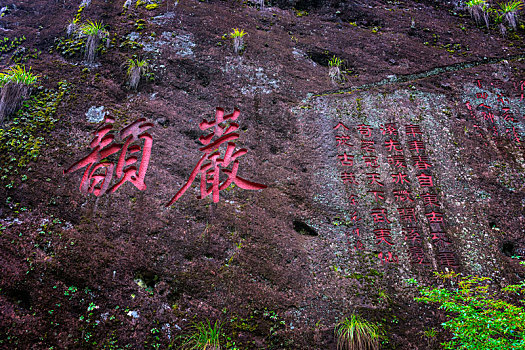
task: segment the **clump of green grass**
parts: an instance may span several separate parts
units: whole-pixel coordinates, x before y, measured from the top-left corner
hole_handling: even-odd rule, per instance
[[[334,55],[329,61],[328,63],[329,67],[329,76],[332,82],[335,83],[341,82],[343,79],[342,73],[341,71],[341,67],[344,61]]]
[[[27,71],[24,65],[18,65],[9,68],[0,74],[0,86],[1,90],[0,95],[0,126],[3,125],[4,119],[16,111],[20,107],[22,102],[30,95],[32,86],[37,82],[39,76],[31,72],[31,67]]]
[[[136,90],[139,84],[141,77],[145,75],[148,72],[149,66],[148,62],[146,60],[132,59],[128,59],[124,65],[127,67],[126,73],[129,80],[128,81],[130,88]]]
[[[221,331],[221,325],[217,320],[212,327],[210,320],[208,319],[206,323],[202,322],[196,323],[193,327],[193,332],[188,336],[184,342],[183,347],[184,350],[221,350],[220,342],[219,339]]]
[[[93,63],[95,59],[96,54],[96,50],[102,39],[107,39],[109,35],[109,31],[105,30],[105,26],[100,22],[96,22],[88,21],[87,24],[83,25],[80,29],[83,35],[87,36],[86,46],[85,51],[85,59],[87,63]]]
[[[234,39],[233,40],[233,44],[235,53],[238,54],[243,50],[244,46],[244,41],[243,37],[247,34],[243,29],[239,30],[238,28],[234,28],[232,32],[230,34],[230,38]]]
[[[363,319],[357,315],[353,314],[350,319],[346,318],[335,326],[335,334],[337,338],[337,350],[379,350],[379,340],[382,335],[382,332],[379,327],[375,324]]]
[[[466,3],[466,4],[471,15],[479,25],[481,22],[482,17],[484,21],[488,29],[489,27],[489,4],[484,0],[471,0]]]
[[[509,1],[505,3],[499,3],[500,9],[500,14],[514,30],[516,30],[517,24],[517,18],[518,12],[523,8],[523,4],[521,0],[516,0],[512,1]]]

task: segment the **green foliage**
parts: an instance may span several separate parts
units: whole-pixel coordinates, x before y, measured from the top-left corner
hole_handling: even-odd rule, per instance
[[[87,23],[81,26],[80,29],[83,34],[89,36],[93,36],[104,37],[108,35],[108,33],[105,29],[105,26],[100,22],[93,22],[88,20]]]
[[[30,58],[36,59],[41,53],[42,52],[36,49],[37,48],[30,49],[26,49],[26,48],[22,46],[18,48],[17,48],[11,57],[11,60],[15,63],[23,63],[27,62]]]
[[[40,92],[22,104],[22,108],[18,111],[13,119],[4,129],[0,129],[0,180],[5,183],[10,175],[16,175],[32,161],[36,161],[41,152],[42,147],[45,145],[45,136],[49,134],[53,129],[56,121],[55,116],[58,106],[64,96],[68,91],[68,84],[60,81],[58,90],[53,90],[41,89]],[[12,188],[13,182],[11,181],[7,186]]]
[[[500,8],[501,10],[504,14],[506,13],[515,12],[520,10],[523,8],[523,4],[521,0],[514,0],[516,1],[511,1],[504,3],[499,3]]]
[[[23,36],[19,38],[16,37],[12,39],[5,37],[0,39],[0,54],[8,53],[9,52],[15,49],[20,46],[22,42],[26,40],[25,36]]]
[[[517,26],[517,12],[523,8],[523,4],[521,0],[515,0],[504,3],[500,3],[500,13],[496,13],[496,16],[500,16],[507,21],[507,22],[515,31]]]
[[[127,67],[127,74],[129,86],[133,89],[137,89],[141,77],[146,75],[149,69],[149,63],[145,60],[133,59],[129,58],[124,65]]]
[[[232,32],[230,33],[230,37],[233,38],[239,37],[241,38],[247,34],[243,29],[239,30],[238,28],[234,28]]]
[[[143,73],[147,72],[149,66],[147,61],[146,60],[132,59],[128,59],[125,64],[127,68],[127,76],[131,76],[133,72],[137,69],[141,70]]]
[[[489,7],[488,3],[484,0],[471,0],[466,3],[466,4],[470,13],[474,18],[476,22],[476,23],[480,23],[482,18],[485,22],[485,23],[488,29],[489,25],[489,14],[488,16]]]
[[[147,10],[153,10],[157,8],[158,8],[159,5],[157,4],[149,4],[145,6]]]
[[[58,38],[55,38],[55,46],[56,48],[62,56],[70,58],[73,57],[80,56],[83,50],[86,45],[86,38],[81,36],[74,36],[67,38],[62,37]]]
[[[239,30],[238,28],[234,28],[232,32],[229,34],[230,36],[233,40],[234,49],[235,53],[239,54],[244,48],[244,41],[243,37],[247,34],[243,29]]]
[[[452,340],[443,343],[444,349],[477,350],[488,350],[525,349],[525,309],[500,298],[500,293],[491,290],[489,283],[491,279],[487,277],[466,276],[453,272],[449,273],[436,273],[437,277],[450,284],[451,288],[420,287],[421,296],[414,300],[426,303],[436,303],[450,315],[451,319],[442,324],[444,328],[450,330],[453,334]],[[511,285],[502,289],[503,293],[521,294],[525,292],[525,281],[518,285]]]
[[[5,71],[0,73],[0,87],[4,87],[8,83],[20,84],[25,85],[31,85],[35,84],[39,77],[39,75],[31,73],[31,67],[27,71],[24,65],[17,65],[9,68]]]
[[[343,62],[342,60],[334,55],[329,61],[328,64],[331,67],[340,67]]]
[[[139,19],[135,22],[135,26],[136,30],[140,31],[144,29],[146,25],[146,21],[143,19]]]
[[[341,66],[343,62],[342,60],[334,55],[329,61],[328,63],[329,67],[329,76],[332,82],[336,83],[340,82],[344,80],[342,75]]]
[[[471,0],[466,3],[466,4],[468,7],[481,6],[486,6],[487,4],[486,0]]]
[[[207,320],[206,323],[201,322],[194,324],[192,333],[186,337],[183,345],[183,349],[188,350],[220,350],[221,346],[220,345],[219,339],[221,332],[221,325],[217,320],[212,327],[210,320]]]
[[[383,333],[381,329],[377,325],[366,320],[357,315],[353,314],[350,319],[346,318],[335,326],[335,334],[337,338],[337,350],[364,350],[368,349],[375,350],[379,349],[379,340]]]

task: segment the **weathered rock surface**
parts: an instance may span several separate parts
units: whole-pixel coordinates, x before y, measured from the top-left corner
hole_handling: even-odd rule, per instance
[[[193,322],[209,319],[223,323],[223,332],[239,349],[335,349],[334,324],[354,311],[383,326],[388,334],[383,349],[434,349],[449,336],[442,331],[432,342],[422,336],[424,330],[438,326],[445,320],[442,311],[412,301],[417,291],[405,281],[412,277],[426,284],[437,283],[431,273],[448,269],[491,277],[501,286],[523,279],[525,272],[516,256],[525,255],[524,209],[525,185],[523,143],[525,123],[523,27],[507,37],[479,27],[454,5],[436,1],[374,1],[360,2],[278,1],[265,6],[229,1],[163,1],[150,11],[143,5],[123,9],[124,1],[93,0],[80,14],[81,22],[102,20],[110,34],[110,46],[98,54],[96,66],[85,67],[80,50],[56,48],[81,2],[20,0],[0,19],[3,34],[10,38],[26,36],[25,47],[42,51],[26,60],[47,90],[58,91],[58,81],[68,81],[68,89],[58,106],[54,130],[37,129],[44,140],[38,158],[19,170],[9,153],[3,154],[0,204],[0,342],[5,349],[148,348],[154,343],[181,349],[181,335],[188,333]],[[166,206],[188,180],[203,156],[200,122],[214,120],[217,106],[229,114],[239,109],[236,148],[248,151],[238,157],[237,176],[268,187],[252,191],[240,182],[224,187],[216,204],[211,195],[201,199],[201,175],[172,206]],[[85,174],[86,164],[73,165],[95,151],[91,142],[104,123],[85,114],[93,106],[103,106],[119,149],[94,159],[110,165]],[[130,58],[146,59],[150,63],[149,78],[143,77],[137,92],[126,89],[125,61]],[[344,60],[345,81],[335,85],[328,77],[328,62],[334,55]],[[107,193],[99,196],[87,185],[82,193],[81,179],[95,174],[108,181]],[[235,27],[246,31],[243,55],[234,55],[229,34]],[[119,174],[119,157],[130,134],[125,128],[139,120]],[[10,50],[0,56],[3,66],[12,64]],[[149,161],[142,186],[139,169],[144,166]],[[6,123],[6,130],[15,126],[16,116]],[[144,147],[152,139],[150,157]],[[223,157],[227,143],[218,148]],[[129,169],[130,178],[120,184]]]

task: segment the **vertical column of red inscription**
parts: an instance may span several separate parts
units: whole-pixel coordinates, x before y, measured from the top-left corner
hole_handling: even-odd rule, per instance
[[[388,123],[381,126],[382,135],[384,135],[384,143],[387,153],[387,160],[392,170],[390,174],[393,184],[392,192],[402,228],[404,239],[408,245],[408,254],[412,264],[429,265],[429,261],[428,256],[424,250],[421,233],[422,231],[417,220],[416,210],[413,197],[411,191],[411,184],[407,172],[407,162],[405,156],[404,150],[400,141],[398,127],[397,123]]]
[[[354,161],[355,155],[353,154],[354,146],[351,141],[350,129],[342,123],[338,123],[334,128],[337,133],[335,137],[337,145],[336,144],[338,155],[339,165],[341,169],[340,174],[342,182],[350,188],[347,192],[350,194],[348,198],[352,213],[350,217],[352,226],[350,228],[346,233],[349,245],[352,246],[352,241],[354,249],[363,249],[363,245],[361,241],[359,222],[362,218],[359,217],[357,210],[358,203],[357,199],[356,190],[358,184],[356,174],[354,168]]]
[[[420,197],[423,201],[426,217],[430,230],[432,242],[437,251],[437,261],[440,266],[449,267],[457,267],[458,265],[456,257],[452,249],[451,243],[445,231],[445,221],[434,185],[434,180],[432,172],[432,166],[429,160],[425,144],[422,137],[422,132],[420,126],[411,124],[405,126],[406,134],[411,155],[412,164],[416,170],[416,175],[421,191]]]
[[[515,142],[519,145],[521,145],[521,139],[517,129],[518,121],[511,110],[511,102],[509,98],[505,97],[502,93],[497,93],[497,100],[501,105],[501,109],[497,112],[500,118],[500,120],[504,125],[505,137]]]
[[[360,147],[366,172],[367,182],[367,193],[373,196],[375,204],[372,210],[371,215],[374,225],[373,230],[376,244],[380,250],[378,257],[382,263],[398,263],[398,256],[391,250],[394,243],[391,234],[391,222],[388,218],[387,208],[382,207],[382,201],[384,201],[384,180],[382,180],[379,169],[378,156],[375,142],[372,137],[373,128],[369,125],[365,124],[359,124],[356,128],[360,135]]]
[[[472,104],[468,100],[465,104],[474,122],[473,126],[476,130],[479,136],[483,137],[482,127],[489,131],[493,140],[497,143],[496,137],[501,136],[512,140],[521,146],[521,138],[517,129],[518,121],[511,110],[511,101],[501,93],[496,93],[496,99],[501,105],[501,110],[493,105],[489,104],[488,99],[490,96],[488,90],[483,90],[476,93],[476,97]],[[525,83],[521,82],[517,88],[521,90],[520,102],[523,98],[523,89]],[[483,85],[481,81],[477,79],[476,83],[479,89],[483,89]],[[490,83],[491,86],[496,87],[495,83]],[[498,123],[500,126],[501,134],[498,130]],[[481,118],[478,118],[477,114],[480,114]]]

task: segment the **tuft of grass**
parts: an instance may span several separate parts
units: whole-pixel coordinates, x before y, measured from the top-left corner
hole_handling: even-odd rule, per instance
[[[500,16],[505,19],[510,26],[515,30],[517,26],[517,16],[518,12],[523,8],[523,4],[521,0],[516,0],[512,1],[509,1],[505,3],[499,3],[500,9]]]
[[[328,63],[329,67],[329,76],[332,82],[335,83],[341,82],[343,79],[342,73],[341,71],[341,67],[344,61],[334,55],[329,61]]]
[[[353,314],[350,319],[346,318],[335,326],[335,334],[337,338],[337,350],[379,350],[379,340],[382,335],[382,332],[379,327],[375,324],[363,319],[357,315]]]
[[[234,50],[236,54],[238,54],[243,50],[244,46],[244,41],[243,37],[247,34],[243,29],[239,30],[238,28],[234,28],[232,32],[229,35],[231,36],[229,37],[233,39]]]
[[[149,65],[146,60],[132,59],[128,59],[124,64],[127,68],[126,73],[129,80],[128,83],[131,89],[136,90],[139,84],[141,77],[147,73],[149,69]]]
[[[479,22],[480,24],[482,17],[488,29],[489,27],[489,5],[486,0],[471,0],[466,3],[466,4],[471,15],[479,25]]]
[[[88,21],[87,24],[83,25],[80,29],[83,35],[87,36],[86,46],[85,51],[85,59],[87,63],[93,63],[95,59],[96,54],[96,50],[102,39],[107,39],[109,34],[104,25],[100,22],[96,22]]]
[[[30,96],[32,86],[38,81],[39,76],[31,72],[31,67],[27,71],[24,65],[18,65],[9,68],[0,74],[0,86],[1,90],[0,95],[0,126],[3,126],[4,119],[16,111],[21,105],[24,100]]]
[[[212,327],[210,320],[207,320],[206,323],[201,322],[194,324],[193,329],[193,333],[186,337],[186,339],[183,344],[183,350],[221,350],[219,339],[221,331],[221,325],[217,320]]]

